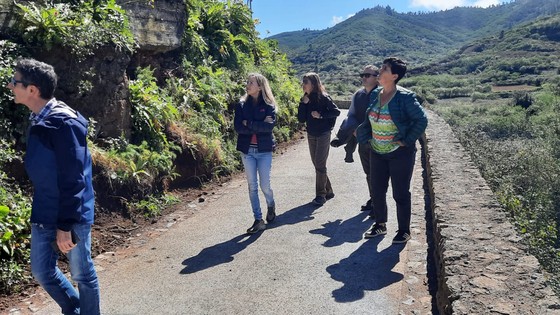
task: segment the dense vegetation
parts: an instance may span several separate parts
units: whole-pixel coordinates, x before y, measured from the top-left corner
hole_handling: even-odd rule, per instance
[[[278,127],[274,130],[278,142],[287,141],[299,127],[295,115],[299,85],[291,74],[290,63],[274,42],[259,39],[249,10],[241,1],[219,1],[185,0],[188,19],[185,24],[182,50],[178,56],[177,64],[182,65],[162,82],[157,81],[152,68],[137,68],[128,85],[132,107],[132,128],[130,136],[113,139],[97,139],[95,132],[95,121],[91,120],[90,144],[96,174],[94,180],[98,203],[103,203],[102,196],[117,196],[123,212],[129,216],[140,215],[151,217],[159,215],[161,208],[174,200],[164,193],[171,182],[181,182],[176,171],[177,157],[182,154],[191,157],[188,167],[197,171],[196,182],[202,182],[237,171],[240,167],[232,126],[233,110],[231,106],[244,92],[246,76],[248,72],[259,72],[269,78],[279,106]],[[24,5],[18,3],[19,26],[0,43],[0,81],[9,82],[16,59],[21,56],[32,56],[38,50],[43,52],[63,47],[75,58],[87,59],[100,47],[111,46],[116,50],[133,54],[136,48],[125,12],[112,0],[70,0],[66,1],[38,1]],[[7,294],[18,291],[28,280],[30,195],[29,184],[24,174],[15,174],[13,164],[21,165],[28,112],[24,106],[14,104],[9,90],[3,87],[0,91],[0,294]]]
[[[513,27],[540,17],[558,13],[560,9],[556,0],[518,0],[513,2],[484,9],[472,7],[464,8],[460,7],[445,11],[426,13],[398,13],[389,7],[377,7],[360,11],[352,17],[330,28],[323,30],[306,30],[278,34],[270,37],[278,41],[280,46],[288,55],[299,74],[309,71],[318,72],[327,84],[329,92],[335,96],[348,98],[351,93],[360,83],[355,76],[366,63],[378,64],[386,57],[396,55],[408,61],[413,68],[437,63],[451,53],[477,39],[489,36],[497,36],[500,31],[506,31]]]

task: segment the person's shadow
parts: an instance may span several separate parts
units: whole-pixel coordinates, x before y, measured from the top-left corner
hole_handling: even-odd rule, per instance
[[[323,228],[312,230],[309,233],[323,235],[329,238],[322,245],[326,247],[333,247],[341,245],[348,242],[356,243],[362,240],[364,231],[372,225],[373,221],[371,220],[363,220],[369,215],[365,212],[362,212],[357,215],[344,221],[342,219],[338,219],[333,222],[330,221],[326,223],[322,224]]]
[[[180,274],[190,274],[225,263],[228,263],[234,260],[234,255],[240,252],[257,240],[261,233],[258,233],[251,235],[246,234],[237,236],[228,241],[203,249],[198,255],[185,259],[182,263],[185,267],[180,272]]]
[[[181,264],[185,266],[180,272],[180,274],[190,274],[216,266],[221,264],[228,263],[234,260],[234,256],[256,241],[262,233],[262,231],[251,235],[245,234],[239,235],[226,242],[220,243],[204,249],[200,253],[195,256],[185,259]],[[317,206],[309,203],[291,209],[283,213],[278,215],[272,223],[267,225],[267,229],[277,228],[283,225],[292,225],[297,223],[315,219],[312,215]],[[263,214],[266,215],[266,209]]]
[[[393,245],[380,252],[376,250],[383,237],[378,237],[367,241],[348,257],[343,259],[338,263],[327,267],[326,270],[330,274],[332,279],[343,283],[343,286],[333,291],[332,295],[336,301],[342,303],[355,301],[363,298],[366,290],[378,290],[400,281],[404,278],[403,274],[391,271],[392,269],[399,261],[399,253],[404,249],[404,244],[398,245]]]

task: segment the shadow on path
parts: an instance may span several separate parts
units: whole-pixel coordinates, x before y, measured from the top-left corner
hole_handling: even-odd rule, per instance
[[[332,247],[339,246],[345,243],[355,243],[361,241],[363,238],[363,233],[375,222],[372,220],[365,220],[368,216],[368,212],[361,212],[357,215],[344,221],[342,219],[338,219],[333,222],[332,221],[322,224],[323,228],[312,230],[309,233],[323,235],[329,238],[322,245],[326,247]]]
[[[366,290],[372,291],[378,290],[400,281],[404,278],[403,274],[391,271],[399,261],[400,257],[399,253],[404,249],[405,244],[393,245],[379,252],[376,250],[383,237],[378,237],[367,241],[347,258],[343,259],[338,263],[327,267],[326,269],[334,280],[342,282],[343,286],[333,291],[332,295],[336,302],[344,303],[356,301],[363,298]]]
[[[315,210],[320,208],[310,202],[309,203],[301,205],[286,211],[282,214],[278,214],[275,220],[271,223],[267,225],[267,229],[272,229],[277,228],[284,225],[293,225],[302,222],[312,220],[315,218],[312,215]],[[263,215],[267,215],[264,212]]]
[[[230,240],[204,249],[197,255],[184,260],[182,264],[186,266],[179,272],[182,274],[191,274],[211,267],[230,262],[234,260],[234,255],[240,252],[255,241],[257,240],[261,233],[258,233],[251,235],[246,234],[237,236]]]
[[[230,262],[234,260],[234,256],[256,241],[263,232],[264,231],[251,235],[245,234],[237,236],[230,240],[204,249],[197,255],[186,259],[181,263],[185,266],[180,272],[180,274],[190,274],[222,264]],[[277,228],[283,225],[292,225],[301,222],[314,219],[312,214],[318,207],[309,203],[291,209],[283,213],[278,215],[273,223],[267,226],[267,229]]]

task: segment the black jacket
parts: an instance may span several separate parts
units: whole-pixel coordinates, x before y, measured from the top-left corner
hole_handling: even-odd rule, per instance
[[[247,102],[241,102],[237,104],[235,109],[234,124],[235,131],[238,133],[237,146],[236,145],[237,150],[247,154],[249,149],[251,139],[253,134],[256,134],[257,138],[257,143],[259,152],[269,152],[273,151],[275,144],[272,131],[276,123],[276,111],[274,106],[265,103],[261,97],[256,106],[249,100],[252,98],[248,97]],[[267,116],[271,116],[273,120],[272,124],[264,121]],[[247,120],[247,127],[242,124],[243,120]]]
[[[342,123],[337,133],[337,138],[341,140],[343,143],[347,143],[353,133],[360,124],[364,121],[366,116],[366,112],[369,106],[370,100],[370,95],[374,88],[369,93],[364,89],[366,88],[362,88],[355,92],[352,98],[352,100],[347,116]]]
[[[298,122],[306,122],[308,134],[315,136],[320,136],[332,130],[336,121],[336,118],[340,115],[340,111],[329,95],[319,95],[315,93],[310,95],[309,96],[310,101],[306,104],[301,101],[298,107]],[[314,118],[311,114],[312,111],[320,112],[321,118]]]

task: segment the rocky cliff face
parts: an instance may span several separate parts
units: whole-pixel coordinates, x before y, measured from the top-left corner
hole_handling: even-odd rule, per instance
[[[175,57],[180,48],[186,17],[186,8],[183,0],[156,0],[151,4],[146,0],[116,0],[126,12],[138,46],[133,55],[119,51],[113,47],[102,47],[91,56],[82,61],[75,60],[68,50],[57,48],[47,51],[40,47],[30,51],[33,57],[53,65],[59,77],[59,87],[56,92],[55,97],[66,102],[87,117],[97,120],[97,133],[99,137],[112,137],[129,136],[131,127],[131,107],[128,90],[128,73],[133,73],[136,67],[149,65],[156,70],[156,76],[160,68],[169,66],[170,58]],[[17,8],[12,0],[0,0],[0,37],[8,37],[15,22]]]
[[[126,0],[118,0],[117,3],[126,10],[128,16],[130,21],[130,25],[141,50],[156,53],[168,52],[180,48],[186,15],[186,8],[183,0],[162,0],[156,1],[151,5],[145,0],[138,0],[134,1]]]

